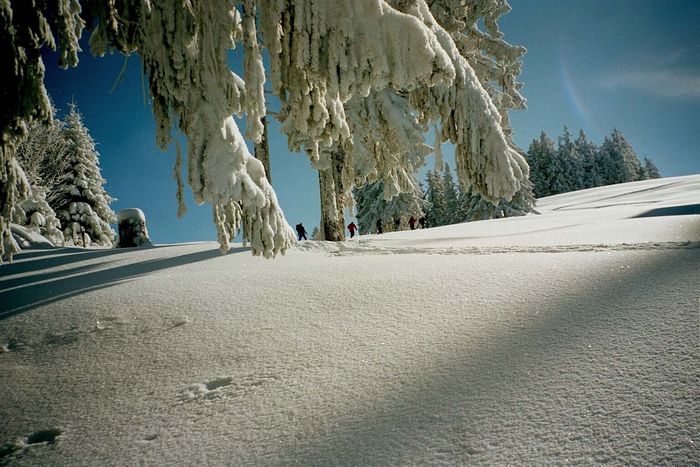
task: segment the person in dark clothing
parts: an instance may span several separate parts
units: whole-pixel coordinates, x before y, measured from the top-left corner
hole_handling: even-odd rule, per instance
[[[357,230],[357,226],[353,223],[355,222],[351,222],[347,227],[350,233],[350,238],[353,238],[356,230]]]
[[[421,216],[418,220],[419,223],[422,229],[426,228],[427,224],[427,220],[426,220],[425,216]]]
[[[400,227],[401,219],[397,217],[398,218],[394,218],[394,231],[399,231],[400,229]]]
[[[298,235],[298,239],[299,241],[303,239],[307,241],[306,231],[302,223],[300,223],[296,225],[296,230]]]
[[[383,232],[382,224],[381,219],[377,219],[376,225],[377,229],[377,234],[382,234]]]
[[[415,229],[416,219],[412,216],[411,215],[408,222],[411,230],[413,230]]]

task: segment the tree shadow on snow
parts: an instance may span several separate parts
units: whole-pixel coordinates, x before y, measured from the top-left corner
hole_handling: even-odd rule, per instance
[[[112,262],[81,266],[77,268],[48,272],[43,274],[7,279],[1,283],[4,290],[0,290],[0,321],[16,314],[88,292],[102,289],[158,271],[166,269],[213,259],[223,256],[218,248],[178,256],[149,260],[93,271],[97,267],[101,267]],[[120,250],[106,250],[92,253],[89,258],[81,254],[76,254],[77,259],[72,256],[64,262],[55,257],[54,266],[99,256],[119,254]],[[250,248],[231,248],[226,255],[250,251]],[[12,273],[25,272],[16,270]],[[36,270],[36,266],[28,270]],[[41,260],[43,266],[46,260]]]
[[[503,438],[503,445],[490,448],[472,444],[482,430],[504,430],[500,420],[492,420],[492,427],[483,426],[485,419],[470,421],[471,413],[506,413],[517,420],[535,414],[541,417],[537,422],[548,425],[552,416],[563,417],[567,430],[586,430],[565,418],[567,409],[556,406],[557,402],[564,405],[584,401],[595,406],[596,382],[575,379],[577,368],[570,368],[564,377],[548,364],[562,354],[590,348],[585,344],[593,336],[604,336],[606,343],[622,339],[618,330],[626,328],[633,313],[645,324],[645,310],[659,305],[659,297],[664,297],[663,307],[672,310],[693,310],[697,305],[697,298],[676,295],[680,283],[690,289],[698,277],[697,265],[700,258],[700,249],[682,251],[670,251],[650,256],[622,274],[619,268],[603,270],[587,284],[581,283],[575,291],[556,289],[557,299],[552,296],[514,304],[504,303],[503,307],[516,315],[523,313],[532,319],[505,330],[503,334],[472,345],[456,343],[454,357],[426,367],[412,369],[413,380],[397,385],[387,397],[374,401],[367,407],[358,406],[353,413],[345,413],[325,426],[283,448],[280,457],[300,465],[390,465],[405,460],[412,464],[415,456],[432,452],[427,458],[451,464],[483,464],[490,454],[483,449],[504,450],[513,439]],[[602,429],[599,439],[595,431],[589,432],[584,447],[592,453],[608,442]],[[670,446],[661,456],[679,448],[675,455],[688,455],[693,446]],[[689,414],[675,424],[692,426],[694,417],[691,407],[681,407]],[[543,402],[548,413],[542,414],[527,403]],[[592,392],[589,399],[575,392],[578,383],[581,389]],[[581,354],[581,360],[595,367],[595,358]],[[630,452],[619,454],[635,456],[640,446],[629,445]],[[547,387],[549,372],[560,386]],[[532,433],[526,431],[515,435],[519,442]],[[580,414],[590,410],[590,406],[572,408]],[[531,372],[545,375],[544,379],[529,378]],[[669,433],[669,440],[682,438],[679,433]],[[627,384],[639,384],[633,376],[628,376]],[[562,379],[573,387],[561,386]],[[440,439],[442,444],[425,442]],[[635,394],[620,395],[624,400]],[[693,400],[689,397],[685,404],[690,406]],[[542,440],[529,439],[536,444]],[[614,412],[616,407],[605,407]]]
[[[658,208],[650,210],[635,216],[633,218],[655,217],[666,216],[696,215],[700,215],[700,204],[691,204],[687,205],[675,206],[670,207]]]

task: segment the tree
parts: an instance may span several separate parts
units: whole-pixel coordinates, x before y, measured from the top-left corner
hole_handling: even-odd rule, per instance
[[[445,166],[442,177],[442,185],[444,200],[444,210],[442,223],[448,225],[458,223],[463,221],[460,211],[460,203],[458,190],[455,185],[449,165],[445,163]]]
[[[568,192],[580,189],[583,185],[583,170],[581,161],[570,133],[567,127],[564,127],[563,135],[559,137],[558,148],[553,157],[549,166],[548,177],[548,183],[550,194],[556,194]]]
[[[375,231],[378,219],[385,225],[390,225],[395,218],[406,218],[413,216],[417,219],[423,215],[428,205],[422,196],[422,192],[418,190],[408,193],[401,193],[387,200],[384,195],[384,187],[381,181],[367,183],[361,187],[353,190],[357,215],[359,234],[367,234]]]
[[[519,70],[517,63],[524,50],[503,42],[495,20],[509,9],[505,0],[479,0],[473,5],[452,5],[423,1],[350,0],[302,2],[244,0],[241,12],[230,2],[111,2],[99,0],[90,3],[90,17],[96,24],[90,39],[91,51],[99,56],[112,51],[140,54],[157,124],[157,143],[164,148],[171,142],[170,128],[176,123],[188,141],[188,181],[197,203],[211,203],[221,249],[226,251],[232,232],[241,227],[254,252],[269,257],[285,251],[295,241],[260,162],[249,153],[231,114],[246,115],[246,136],[258,143],[263,134],[265,70],[257,40],[257,24],[269,52],[272,89],[282,103],[279,119],[293,149],[304,148],[322,170],[330,169],[330,154],[336,154],[334,172],[349,176],[347,157],[332,146],[346,152],[352,143],[344,107],[351,98],[386,89],[405,95],[422,124],[439,121],[441,138],[456,143],[458,173],[461,183],[470,183],[490,199],[511,198],[527,175],[527,164],[512,146],[501,114],[473,68],[490,70],[506,101],[516,96],[518,87],[512,78]],[[84,25],[78,0],[69,0],[69,7],[52,11],[52,4],[8,0],[0,8],[0,15],[8,26],[1,35],[3,68],[10,70],[7,101],[0,126],[3,136],[0,151],[0,179],[13,189],[0,191],[3,208],[0,229],[8,236],[7,222],[18,199],[24,195],[15,190],[14,149],[28,121],[52,119],[43,84],[43,67],[39,50],[42,45],[59,46],[61,66],[77,65],[78,40]],[[228,70],[227,50],[241,40],[245,55],[242,78]],[[504,55],[492,66],[469,65],[467,54],[480,48],[488,55]],[[449,31],[440,26],[442,18],[465,18],[467,22],[451,22]],[[441,21],[435,19],[431,11],[441,12]],[[480,23],[486,24],[486,32],[479,32]],[[344,184],[333,191],[350,189]]]
[[[503,199],[496,204],[491,203],[484,199],[480,193],[470,190],[462,194],[461,210],[462,222],[467,221],[467,222],[500,218],[521,216],[533,211],[534,203],[533,191],[531,184],[524,184],[522,188],[516,194],[510,202]]]
[[[530,179],[532,183],[535,196],[539,198],[552,195],[549,183],[549,175],[555,154],[554,142],[542,131],[538,140],[533,140],[527,152],[527,156],[530,167]]]
[[[596,163],[596,153],[597,149],[595,145],[587,139],[585,132],[580,128],[578,139],[575,142],[576,152],[578,153],[581,160],[583,175],[581,188],[590,188],[600,186],[603,184],[600,176],[598,173]]]
[[[644,159],[644,163],[642,167],[642,175],[640,178],[643,180],[648,179],[652,179],[661,178],[660,172],[658,168],[649,158],[645,156]]]
[[[427,183],[427,190],[424,198],[430,203],[430,207],[426,214],[426,218],[428,221],[430,226],[434,227],[446,224],[446,210],[445,193],[443,179],[437,171],[428,171],[426,183]]]
[[[50,194],[49,200],[61,222],[66,245],[88,246],[94,243],[103,246],[111,246],[115,236],[110,224],[116,222],[116,215],[108,206],[113,200],[103,188],[105,181],[101,176],[95,143],[83,123],[82,117],[73,103],[65,119],[65,126],[63,136],[68,144],[66,166],[66,173],[61,176],[55,192]]]
[[[639,180],[641,169],[640,163],[631,145],[619,130],[614,129],[610,137],[605,137],[604,141],[599,152],[598,167],[604,181],[605,185],[629,182]]]

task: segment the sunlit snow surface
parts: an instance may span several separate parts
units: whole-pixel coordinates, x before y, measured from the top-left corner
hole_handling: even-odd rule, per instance
[[[247,249],[235,248],[222,257],[215,243],[168,245],[147,249],[98,250],[62,249],[25,251],[0,269],[0,464],[21,465],[514,465],[570,464],[659,465],[697,465],[700,461],[700,298],[700,175],[619,185],[545,198],[538,205],[539,215],[391,234],[363,236],[338,244],[309,241],[275,261],[252,257]]]

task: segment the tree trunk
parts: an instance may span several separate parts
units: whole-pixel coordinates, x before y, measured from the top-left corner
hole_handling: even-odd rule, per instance
[[[345,241],[344,214],[345,197],[342,179],[342,173],[344,166],[345,156],[343,152],[336,150],[331,155],[331,168],[324,170],[319,170],[320,199],[321,203],[321,228],[325,241]]]
[[[271,174],[270,159],[268,137],[268,130],[267,119],[264,115],[261,119],[263,126],[263,134],[260,142],[254,144],[254,151],[256,159],[260,160],[264,167],[267,180],[271,185]]]

